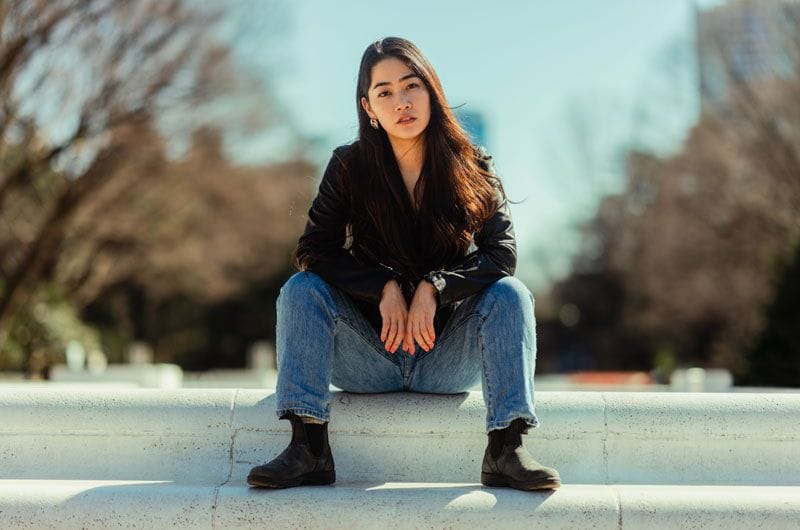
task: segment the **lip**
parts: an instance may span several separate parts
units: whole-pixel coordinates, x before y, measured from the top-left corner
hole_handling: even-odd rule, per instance
[[[417,120],[416,119],[416,118],[412,116],[402,116],[397,122],[397,124],[404,125],[406,125],[412,123]],[[406,120],[408,121],[403,121],[401,120]]]

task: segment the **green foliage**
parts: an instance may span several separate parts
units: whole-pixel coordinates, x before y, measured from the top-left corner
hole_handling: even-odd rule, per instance
[[[653,357],[653,369],[652,374],[658,383],[665,384],[669,383],[671,374],[677,369],[678,361],[674,350],[665,344],[661,344],[656,351]]]
[[[81,342],[87,350],[100,349],[100,337],[96,330],[80,321],[75,310],[58,286],[51,284],[42,284],[29,301],[21,306],[9,321],[9,329],[7,338],[0,351],[0,370],[13,371],[38,372],[53,364],[65,362],[65,352],[68,343],[73,340]]]
[[[750,371],[738,384],[793,387],[800,387],[800,303],[800,244],[795,243],[793,257],[785,267],[776,284],[775,295],[766,312],[766,324],[749,356]]]

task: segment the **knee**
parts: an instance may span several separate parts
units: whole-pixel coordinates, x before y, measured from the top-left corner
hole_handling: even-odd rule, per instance
[[[320,276],[315,273],[308,271],[297,271],[281,286],[279,293],[279,298],[293,300],[304,299],[315,292],[317,292],[324,287],[325,282]]]
[[[510,304],[518,306],[525,306],[529,304],[532,308],[535,303],[533,295],[524,283],[519,278],[512,276],[506,276],[494,282],[487,288],[495,298],[499,299],[505,304]]]

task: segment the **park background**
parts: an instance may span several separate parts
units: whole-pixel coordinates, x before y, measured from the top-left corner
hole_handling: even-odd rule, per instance
[[[93,367],[129,362],[137,355],[192,371],[244,368],[275,341],[275,296],[293,270],[289,260],[331,149],[357,135],[355,81],[360,55],[370,42],[389,35],[413,40],[437,67],[450,104],[473,135],[492,155],[511,199],[519,252],[517,274],[536,296],[538,346],[537,373],[642,372],[658,383],[686,366],[728,370],[737,385],[797,386],[800,379],[800,27],[799,2],[783,0],[677,1],[466,2],[180,1],[9,1],[0,6],[0,371],[41,379],[79,350]]]

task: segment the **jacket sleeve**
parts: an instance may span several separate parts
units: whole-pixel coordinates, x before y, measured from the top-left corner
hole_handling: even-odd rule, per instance
[[[498,189],[498,197],[500,201],[500,207],[484,224],[474,238],[476,249],[465,256],[459,262],[444,269],[430,271],[422,277],[432,283],[438,292],[439,306],[443,307],[463,299],[480,291],[488,285],[505,276],[513,276],[516,268],[517,256],[516,243],[512,220],[507,201],[502,198]],[[481,147],[483,166],[491,172],[496,173],[490,157]]]
[[[342,189],[341,163],[335,150],[321,179],[317,195],[312,202],[304,232],[298,242],[298,260],[306,262],[305,270],[316,273],[326,281],[353,297],[378,305],[383,288],[389,280],[395,279],[400,283],[400,273],[383,264],[364,263],[354,256],[344,247],[347,234],[348,215],[350,207],[346,192]]]

